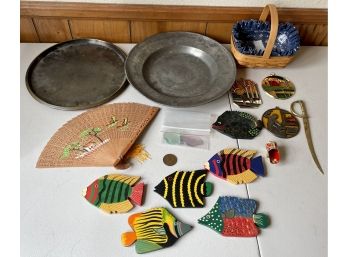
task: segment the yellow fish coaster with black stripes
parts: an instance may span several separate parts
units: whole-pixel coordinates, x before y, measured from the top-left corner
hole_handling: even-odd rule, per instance
[[[135,213],[128,218],[128,222],[134,232],[126,232],[121,235],[121,242],[123,246],[131,246],[135,241],[135,249],[138,254],[150,252],[168,247],[172,245],[181,237],[192,229],[193,227],[178,220],[166,209],[161,207],[162,208],[154,208],[142,213]]]
[[[196,170],[194,171],[177,171],[167,176],[155,187],[154,191],[158,193],[170,203],[172,207],[177,208],[197,208],[204,207],[205,203],[204,198],[211,195],[213,188],[213,184],[209,182],[205,182],[207,176],[208,170]]]

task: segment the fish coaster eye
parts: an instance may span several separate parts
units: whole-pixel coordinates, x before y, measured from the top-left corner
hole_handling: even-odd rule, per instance
[[[300,127],[299,128],[299,123],[296,117],[291,113],[278,107],[265,111],[262,117],[262,121],[265,128],[269,130],[271,133],[280,138],[291,138],[295,136],[299,133]]]
[[[263,79],[262,83],[262,87],[265,92],[270,96],[274,98],[283,100],[287,99],[291,97],[295,94],[295,87],[293,83],[284,77],[273,74]]]

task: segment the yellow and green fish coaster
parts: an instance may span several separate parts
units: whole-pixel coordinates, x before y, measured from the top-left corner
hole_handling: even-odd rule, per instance
[[[167,176],[155,187],[154,191],[161,195],[165,199],[170,203],[172,207],[177,208],[195,208],[204,207],[205,203],[204,198],[212,194],[213,184],[209,182],[205,182],[207,176],[208,170],[196,170],[194,171],[177,171]]]
[[[161,207],[151,209],[142,213],[135,213],[128,218],[128,222],[133,231],[134,232],[126,232],[121,235],[121,243],[125,246],[131,246],[135,241],[135,249],[138,254],[140,254],[154,251],[171,246],[181,237],[192,229],[193,227],[176,219],[167,209]]]
[[[126,213],[134,207],[133,203],[134,204],[141,206],[143,201],[144,183],[136,183],[140,180],[140,176],[131,176],[120,174],[111,174],[103,176],[97,179],[91,184],[83,190],[83,196],[93,205],[99,208],[108,213]]]

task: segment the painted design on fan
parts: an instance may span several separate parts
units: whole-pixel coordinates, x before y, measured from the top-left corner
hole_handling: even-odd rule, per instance
[[[119,120],[114,116],[111,117],[111,122],[107,125],[105,126],[108,128],[112,128],[116,126],[116,128],[121,129],[119,130],[123,131],[127,130],[130,122],[129,122],[128,118],[124,118],[121,124],[119,126],[118,124]]]
[[[127,117],[123,119],[119,125],[119,120],[114,116],[112,116],[110,123],[104,126],[104,130],[102,127],[87,128],[80,133],[79,138],[80,136],[80,141],[73,142],[69,144],[64,147],[62,155],[59,157],[62,159],[68,158],[73,153],[76,155],[75,158],[76,159],[82,158],[89,154],[93,152],[100,147],[104,145],[110,141],[110,138],[103,139],[100,135],[110,129],[116,129],[122,131],[126,131],[128,128],[130,123]]]
[[[87,143],[87,144],[83,149],[84,151],[86,151],[81,154],[75,157],[75,159],[83,158],[85,156],[91,153],[103,145],[109,142],[111,140],[109,139],[105,139],[105,140],[96,144],[96,142],[91,142]]]

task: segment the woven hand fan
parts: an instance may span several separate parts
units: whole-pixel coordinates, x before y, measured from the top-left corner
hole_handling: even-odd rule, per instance
[[[52,137],[42,152],[37,163],[38,168],[60,167],[115,166],[119,163],[144,129],[157,113],[160,108],[134,103],[114,103],[116,104],[105,105],[88,111],[83,113],[69,121],[58,130]]]

